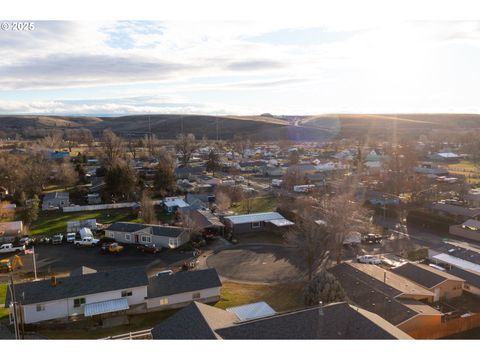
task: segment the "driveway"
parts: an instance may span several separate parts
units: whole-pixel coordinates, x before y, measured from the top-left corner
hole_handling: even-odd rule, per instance
[[[206,265],[217,270],[220,276],[228,280],[253,283],[284,283],[293,281],[297,281],[303,278],[302,274],[295,264],[295,257],[291,250],[282,246],[268,245],[239,245],[233,247],[224,249],[210,255],[206,260]]]

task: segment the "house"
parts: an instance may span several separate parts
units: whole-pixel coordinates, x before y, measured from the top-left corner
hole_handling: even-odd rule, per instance
[[[204,231],[209,231],[213,234],[223,234],[224,229],[224,225],[217,216],[213,214],[210,210],[205,210],[199,209],[197,210],[190,210],[182,211],[183,214],[191,221],[193,226],[197,229]]]
[[[272,229],[287,227],[295,224],[276,212],[264,212],[262,213],[255,213],[243,215],[224,216],[224,224],[235,234],[268,230],[274,230]]]
[[[193,302],[153,328],[151,332],[153,339],[201,339],[205,340],[226,339],[355,339],[411,339],[408,335],[372,312],[366,311],[343,302],[277,314],[265,313],[256,318],[244,320],[234,311],[227,311],[197,302]]]
[[[476,251],[470,247],[453,246],[447,245],[443,251],[437,251],[429,249],[428,254],[429,260],[434,264],[438,265],[448,273],[465,280],[463,290],[476,295],[480,295],[480,251]]]
[[[471,208],[467,207],[460,203],[444,200],[445,201],[436,202],[432,203],[429,207],[431,211],[442,216],[450,217],[459,222],[468,220],[476,218],[480,216],[480,208]]]
[[[190,240],[189,235],[185,228],[180,227],[156,225],[152,224],[143,224],[124,222],[118,222],[109,226],[105,231],[105,236],[114,240],[120,243],[129,244],[153,244],[158,247],[165,248],[176,248],[186,243]]]
[[[92,205],[100,204],[102,203],[102,199],[99,193],[90,193],[86,195],[87,204]]]
[[[431,290],[434,294],[434,301],[447,300],[461,296],[463,291],[465,280],[431,266],[422,264],[417,264],[408,262],[391,270],[394,273],[410,280],[426,289]]]
[[[375,265],[346,262],[334,266],[330,271],[337,279],[345,291],[348,298],[355,304],[382,317],[389,322],[408,334],[420,328],[439,326],[442,320],[442,313],[427,304],[434,301],[434,293],[392,272]]]
[[[480,221],[474,219],[470,219],[459,225],[449,225],[449,233],[453,235],[459,236],[471,240],[480,241]]]
[[[176,197],[166,197],[162,202],[165,209],[168,213],[175,213],[177,210],[182,209],[189,208],[189,204],[185,202],[182,198]]]
[[[146,303],[148,311],[154,311],[183,307],[194,301],[206,303],[217,302],[220,298],[220,291],[222,284],[215,268],[195,271],[180,272],[170,275],[163,275],[150,278],[148,287]]]
[[[193,176],[195,175],[199,175],[204,173],[206,168],[203,166],[196,166],[192,167],[179,167],[175,169],[175,177],[178,179],[189,179]]]
[[[424,164],[422,165],[414,168],[415,173],[420,174],[428,175],[443,176],[448,176],[449,174],[448,169],[445,169],[433,167],[429,164]]]
[[[214,195],[206,194],[195,194],[187,193],[185,198],[185,202],[189,205],[190,209],[206,209],[210,206],[208,205],[215,200],[215,196]]]
[[[50,192],[52,193],[47,193],[43,198],[42,206],[42,210],[53,210],[69,206],[70,204],[69,197],[69,193],[67,192]]]
[[[135,267],[118,269],[110,271],[82,273],[60,278],[53,277],[49,280],[20,283],[16,284],[14,288],[16,301],[21,305],[22,319],[25,324],[32,324],[52,320],[67,320],[73,317],[95,317],[100,318],[106,314],[112,315],[132,312],[145,306],[145,300],[147,294],[148,279],[144,268]],[[13,306],[11,289],[9,288],[7,294],[5,306],[11,310]]]
[[[466,195],[464,195],[464,199],[469,205],[470,206],[475,207],[479,207],[480,205],[480,188],[473,188],[475,189],[470,189]]]
[[[435,161],[448,162],[455,162],[459,161],[460,157],[460,156],[452,152],[440,152],[430,155],[430,159]]]
[[[13,221],[11,222],[0,222],[0,240],[9,240],[22,235],[24,230],[22,221]]]

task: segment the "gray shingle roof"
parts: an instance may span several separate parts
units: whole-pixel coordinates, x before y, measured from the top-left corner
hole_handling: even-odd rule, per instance
[[[109,226],[106,230],[111,231],[130,233],[137,232],[148,228],[152,228],[152,234],[158,236],[173,237],[177,237],[181,235],[185,230],[184,228],[171,226],[165,226],[150,224],[141,224],[125,222],[118,222]]]
[[[414,311],[399,302],[395,297],[403,293],[362,272],[345,263],[341,263],[328,270],[335,276],[342,286],[345,291],[347,296],[351,301],[364,309],[375,313],[381,316],[392,324],[397,325],[417,315]]]
[[[137,287],[148,285],[148,279],[144,267],[131,267],[107,271],[60,278],[56,278],[57,285],[53,287],[50,280],[22,283],[15,285],[15,292],[17,301],[25,305],[88,295],[92,294]],[[9,289],[6,300],[6,306],[9,306],[11,294]]]
[[[69,193],[67,192],[52,192],[45,194],[45,195],[43,199],[45,202],[45,200],[60,199],[68,199],[69,197]]]
[[[237,319],[235,315],[223,310],[196,302],[193,302],[187,306],[156,326],[152,330],[152,335],[153,339],[219,339],[218,335],[214,332],[216,328],[223,327],[233,323]]]
[[[447,270],[449,273],[462,279],[466,281],[467,284],[470,284],[476,287],[480,288],[480,274],[474,273],[475,272],[467,271],[453,266],[448,270]]]
[[[415,265],[411,263],[405,263],[405,264],[391,270],[393,272],[415,282],[416,283],[428,289],[432,288],[441,283],[447,279],[447,277],[443,277],[433,272],[423,268]]]
[[[318,307],[285,313],[255,320],[238,323],[238,318],[226,311],[202,304],[193,303],[152,329],[152,335],[154,339],[272,339],[384,339],[409,338],[405,334],[383,320],[372,314],[360,309],[358,311],[346,303],[331,304],[323,307],[323,315],[320,314]]]
[[[150,278],[147,293],[148,298],[153,298],[188,292],[217,287],[222,285],[217,272],[215,269],[208,269],[204,270],[183,272],[179,272],[174,274]]]

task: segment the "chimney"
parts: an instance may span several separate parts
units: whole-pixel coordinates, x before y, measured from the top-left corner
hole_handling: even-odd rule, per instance
[[[51,287],[56,287],[57,285],[57,281],[56,276],[52,275],[51,278],[51,279],[50,283]]]

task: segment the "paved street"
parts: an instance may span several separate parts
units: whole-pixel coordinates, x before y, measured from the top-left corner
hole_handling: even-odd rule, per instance
[[[120,254],[101,254],[99,247],[89,248],[79,248],[71,244],[63,244],[61,245],[39,245],[35,247],[36,256],[37,272],[42,275],[45,275],[52,272],[59,274],[67,273],[76,268],[81,266],[85,266],[100,270],[107,270],[122,267],[145,266],[152,273],[167,268],[181,266],[184,261],[192,258],[192,252],[181,252],[177,250],[165,250],[157,254],[149,254],[140,252],[133,247],[126,247]],[[24,265],[22,269],[18,271],[16,275],[33,274],[33,259],[32,255],[20,255]],[[0,275],[0,282],[7,282],[9,275],[4,273]],[[9,257],[3,254],[2,258]]]

